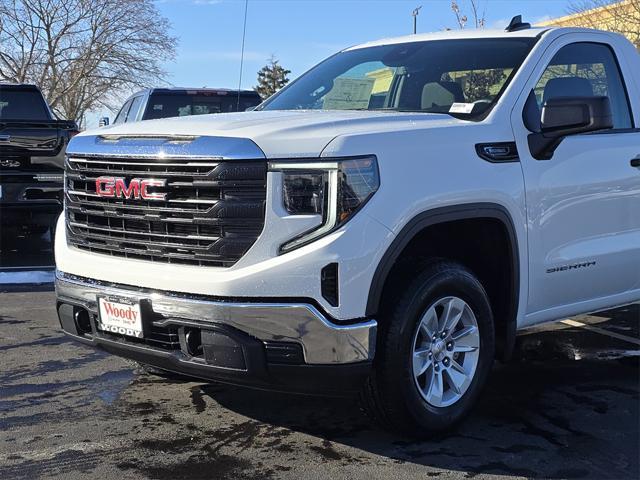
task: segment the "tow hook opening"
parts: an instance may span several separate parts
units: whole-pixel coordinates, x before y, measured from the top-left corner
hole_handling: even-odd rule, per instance
[[[82,334],[91,333],[92,329],[91,325],[90,318],[88,311],[82,308],[74,307],[74,318],[76,326],[78,333]]]
[[[202,341],[201,330],[198,328],[194,328],[186,327],[184,330],[184,337],[185,349],[187,354],[192,357],[202,357],[204,352],[203,350]]]
[[[92,334],[91,316],[88,310],[82,307],[64,303],[58,303],[58,315],[61,326],[67,332],[77,336],[84,336]]]

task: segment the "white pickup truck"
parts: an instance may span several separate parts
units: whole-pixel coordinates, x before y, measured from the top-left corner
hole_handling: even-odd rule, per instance
[[[80,341],[159,369],[204,379],[275,390],[333,395],[360,392],[364,407],[386,426],[418,436],[449,427],[472,409],[496,359],[509,359],[517,329],[640,300],[640,57],[630,42],[618,35],[585,29],[533,28],[515,19],[506,31],[444,32],[383,40],[348,48],[324,61],[259,106],[256,111],[141,122],[84,133],[75,137],[67,149],[65,214],[59,220],[55,250],[57,265],[57,308],[62,329]]]

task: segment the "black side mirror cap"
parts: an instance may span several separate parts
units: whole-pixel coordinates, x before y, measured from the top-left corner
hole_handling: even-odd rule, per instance
[[[568,97],[552,98],[545,103],[542,109],[539,130],[529,135],[529,146],[533,157],[540,160],[547,160],[552,158],[553,154],[564,138],[573,135],[605,130],[613,128],[613,117],[610,100],[605,96],[598,97]]]
[[[613,117],[609,97],[602,96],[600,97],[579,97],[553,98],[546,102],[542,109],[541,120],[542,134],[565,136],[580,133],[584,133],[613,128]]]

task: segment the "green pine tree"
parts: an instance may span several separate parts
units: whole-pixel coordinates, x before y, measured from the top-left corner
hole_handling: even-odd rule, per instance
[[[265,99],[272,95],[287,84],[290,81],[287,75],[291,73],[291,71],[284,68],[280,65],[278,60],[272,55],[268,62],[258,73],[258,84],[255,89],[263,99]]]

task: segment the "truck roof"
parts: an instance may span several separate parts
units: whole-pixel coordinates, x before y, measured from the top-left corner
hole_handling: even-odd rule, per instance
[[[18,90],[16,89],[25,90],[35,90],[39,92],[40,90],[37,86],[33,84],[15,83],[4,83],[0,82],[0,87],[4,89],[13,89]]]
[[[228,93],[238,94],[238,89],[225,88],[197,87],[153,87],[155,88],[150,88],[139,91],[134,94],[135,95],[142,93],[174,92],[178,93],[181,92],[195,92]],[[240,94],[257,94],[256,90],[239,90]]]
[[[376,46],[390,45],[413,42],[443,40],[468,39],[499,38],[535,38],[549,31],[556,30],[561,30],[569,32],[577,32],[594,31],[589,29],[581,28],[534,27],[531,27],[511,32],[501,29],[480,29],[458,30],[449,30],[437,32],[402,36],[401,37],[387,38],[369,42],[353,46],[346,49],[344,51]]]

